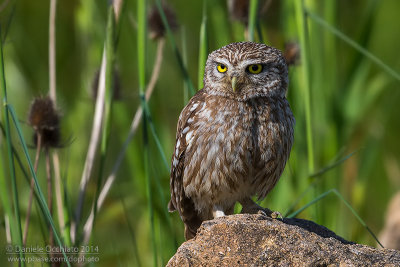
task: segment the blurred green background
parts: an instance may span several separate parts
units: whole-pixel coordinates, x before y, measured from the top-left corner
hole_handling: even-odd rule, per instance
[[[400,189],[400,110],[398,105],[400,100],[400,59],[398,52],[400,45],[400,29],[398,16],[400,1],[394,0],[337,0],[305,0],[303,6],[296,4],[297,0],[260,1],[254,39],[285,51],[285,44],[290,42],[298,44],[301,56],[295,65],[290,65],[288,98],[296,119],[295,140],[290,159],[281,180],[262,204],[283,214],[295,211],[329,190],[334,189],[349,203],[376,235],[383,227],[386,206],[391,196]],[[160,75],[149,103],[149,113],[162,149],[158,148],[153,133],[148,132],[149,144],[144,143],[143,125],[141,124],[128,148],[115,182],[96,218],[90,244],[99,247],[100,260],[95,266],[163,266],[183,241],[183,225],[177,213],[166,215],[166,204],[169,199],[169,173],[161,157],[164,152],[169,165],[174,145],[177,119],[187,100],[188,91],[170,40],[166,38]],[[56,37],[57,107],[62,115],[61,123],[62,147],[57,149],[60,157],[61,175],[65,190],[67,213],[73,218],[78,200],[79,186],[89,144],[95,106],[92,91],[94,77],[100,66],[106,34],[107,17],[110,0],[59,0],[57,4],[56,25]],[[0,12],[8,102],[13,106],[22,125],[25,141],[31,146],[30,155],[34,159],[33,131],[27,122],[29,107],[35,97],[48,95],[49,86],[48,48],[49,44],[49,1],[5,0]],[[117,37],[115,64],[119,86],[119,97],[114,100],[109,143],[105,163],[101,167],[98,155],[88,187],[82,213],[82,223],[86,221],[95,198],[99,171],[104,167],[103,182],[110,172],[128,134],[131,122],[140,103],[138,69],[138,4],[133,0],[124,0],[116,29]],[[242,22],[227,9],[227,1],[196,1],[170,0],[167,5],[176,13],[177,27],[172,34],[185,63],[187,71],[196,88],[198,83],[198,65],[205,61],[199,54],[206,42],[199,39],[202,22],[206,19],[206,39],[209,52],[229,43],[246,40],[249,36],[247,29],[247,10],[238,7],[237,11],[242,10]],[[336,194],[330,194],[302,212],[297,216],[312,220],[329,228],[346,239],[375,247],[377,243]],[[41,210],[34,203],[27,244],[44,245],[47,241],[48,231]],[[29,183],[17,165],[16,176],[21,222],[24,226],[29,194]],[[0,135],[1,169],[0,176],[9,192],[9,202],[13,203],[5,137]],[[150,80],[159,41],[148,38],[146,42],[146,84]],[[3,202],[0,206],[0,263],[9,264],[3,249],[7,243],[5,211]],[[38,178],[46,196],[45,160],[43,156],[39,163]],[[12,140],[19,156],[24,159],[15,129],[11,129]],[[344,40],[344,34],[361,47],[354,47]],[[148,14],[156,2],[145,1]],[[333,165],[330,170],[314,176],[310,176]],[[148,181],[153,194],[148,194]],[[303,18],[307,29],[301,28]],[[150,209],[154,211],[154,217],[149,214]],[[2,126],[4,121],[2,106]],[[383,63],[374,61],[375,57]]]

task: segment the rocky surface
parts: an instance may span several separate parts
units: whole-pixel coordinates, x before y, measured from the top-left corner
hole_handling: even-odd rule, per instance
[[[200,228],[195,238],[182,244],[175,255],[170,260],[166,266],[289,266],[400,266],[400,251],[388,249],[378,249],[363,245],[355,244],[345,240],[326,228],[310,221],[299,219],[274,219],[261,215],[238,214],[204,222]]]

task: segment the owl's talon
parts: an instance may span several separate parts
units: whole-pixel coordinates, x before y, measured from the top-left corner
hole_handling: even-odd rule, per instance
[[[256,213],[264,216],[268,216],[268,215],[264,210],[260,210]]]
[[[275,219],[280,218],[278,219],[283,219],[283,217],[281,213],[277,211],[273,211],[271,214],[271,218]]]
[[[258,214],[269,217],[275,219],[279,218],[283,219],[283,217],[280,212],[276,211],[271,211],[270,209],[259,206],[259,205],[249,198],[248,198],[241,201],[240,202],[242,205],[242,209],[241,213]]]
[[[269,217],[273,219],[283,219],[283,218],[282,214],[278,211],[272,211],[266,208],[262,208],[262,209],[258,211],[258,215],[259,214]]]

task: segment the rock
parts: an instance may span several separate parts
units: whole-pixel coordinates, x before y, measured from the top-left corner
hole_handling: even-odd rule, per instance
[[[187,241],[180,246],[177,252],[166,265],[170,267],[175,266],[263,266],[400,266],[400,251],[388,249],[378,249],[363,245],[355,244],[345,240],[326,228],[310,221],[295,218],[273,219],[262,215],[238,214],[203,222],[195,238]]]

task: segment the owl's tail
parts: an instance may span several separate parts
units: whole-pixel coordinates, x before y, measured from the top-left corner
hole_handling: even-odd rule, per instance
[[[168,209],[171,213],[177,209],[183,222],[185,226],[185,230],[184,234],[186,240],[192,239],[196,234],[197,230],[200,226],[202,222],[202,220],[197,212],[197,211],[194,206],[192,199],[185,197],[181,198],[178,203],[174,203],[171,198],[171,200],[168,204]]]
[[[184,200],[181,204],[181,208],[180,215],[185,225],[185,239],[188,240],[193,238],[196,234],[196,233],[202,222],[202,219],[200,218],[198,213],[194,206],[192,199],[188,198],[185,197],[185,202]]]
[[[168,204],[168,210],[169,212],[173,212],[177,210],[176,209],[174,203],[172,201],[172,199],[171,199]]]
[[[195,229],[190,228],[189,226],[185,224],[185,229],[184,233],[186,241],[187,240],[189,240],[195,237],[196,233],[198,228],[194,230]]]

